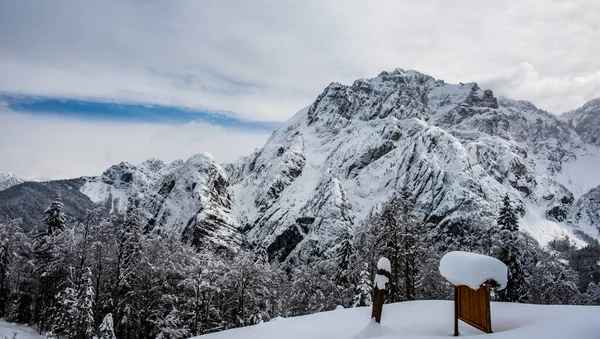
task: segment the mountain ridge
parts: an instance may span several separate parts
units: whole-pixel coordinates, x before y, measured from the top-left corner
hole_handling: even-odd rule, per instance
[[[582,230],[597,238],[600,218],[594,214],[594,192],[600,181],[593,178],[583,182],[581,176],[600,164],[598,146],[577,131],[570,119],[560,118],[528,102],[495,97],[491,90],[482,89],[475,83],[450,84],[419,72],[397,69],[370,79],[360,79],[349,85],[334,83],[329,84],[312,104],[297,113],[274,132],[263,147],[230,163],[216,164],[210,155],[203,153],[167,164],[153,158],[137,166],[125,162],[111,167],[100,176],[84,178],[80,191],[96,203],[108,206],[111,212],[123,212],[129,199],[138,199],[146,231],[174,235],[187,243],[220,248],[261,247],[267,249],[270,259],[295,264],[332,256],[340,237],[355,230],[397,191],[406,190],[415,197],[417,214],[434,229],[452,229],[474,225],[485,228],[493,226],[502,197],[508,193],[523,215],[522,229],[531,234],[543,245],[556,237],[567,235],[583,246],[575,233]]]

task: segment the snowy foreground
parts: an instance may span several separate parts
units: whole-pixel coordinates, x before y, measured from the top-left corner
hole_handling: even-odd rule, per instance
[[[399,339],[452,337],[453,331],[453,301],[415,301],[385,305],[381,325],[369,321],[371,309],[367,307],[344,309],[285,319],[279,318],[267,323],[196,337],[204,339],[323,339],[370,338],[374,337]],[[459,326],[461,336],[483,335],[487,338],[524,339],[538,338],[551,339],[600,339],[600,306],[553,306],[507,303],[492,303],[492,327],[495,333],[487,335],[461,322]]]
[[[10,339],[14,338],[17,339],[39,339],[44,338],[46,336],[38,335],[37,330],[31,327],[24,325],[9,323],[3,320],[0,320],[0,339],[4,339],[5,338]]]

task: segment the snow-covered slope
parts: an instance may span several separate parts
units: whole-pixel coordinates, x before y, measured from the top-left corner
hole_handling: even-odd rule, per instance
[[[272,259],[293,261],[309,261],[311,256],[326,256],[332,253],[339,238],[347,229],[356,227],[395,193],[404,189],[416,196],[419,215],[437,227],[459,227],[470,224],[486,227],[494,224],[502,197],[508,193],[529,216],[521,226],[545,244],[557,236],[573,233],[566,220],[575,198],[573,192],[588,185],[585,178],[566,174],[565,166],[578,161],[584,154],[597,152],[596,147],[584,144],[571,126],[528,102],[495,98],[490,90],[482,90],[475,84],[449,84],[417,72],[398,69],[393,72],[383,72],[377,78],[357,80],[351,87],[335,83],[327,87],[312,105],[301,111],[276,131],[262,149],[226,167],[233,185],[234,215],[243,223],[249,243],[266,247]],[[578,169],[592,174],[593,166]]]
[[[277,339],[282,338],[291,339],[348,339],[355,338],[359,339],[376,337],[384,339],[406,339],[447,338],[453,335],[453,325],[454,307],[451,301],[415,301],[384,305],[381,325],[370,321],[371,309],[367,307],[338,310],[291,318],[276,318],[270,322],[197,337],[199,339]],[[549,306],[508,303],[492,303],[491,317],[493,333],[484,337],[502,339],[529,339],[533,338],[556,339],[597,339],[600,333],[600,307],[570,306]],[[461,336],[480,336],[484,333],[460,321],[459,330]]]
[[[19,184],[23,182],[25,181],[13,173],[4,172],[0,171],[0,191]]]
[[[30,339],[41,339],[47,337],[44,335],[39,335],[36,329],[25,325],[19,324],[10,323],[0,319],[0,338]]]

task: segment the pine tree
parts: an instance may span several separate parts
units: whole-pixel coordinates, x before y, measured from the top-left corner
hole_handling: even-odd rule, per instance
[[[427,243],[429,242],[428,235],[424,223],[415,216],[413,197],[408,193],[404,191],[392,197],[388,203],[384,204],[380,215],[375,217],[373,224],[377,240],[374,245],[379,250],[378,254],[389,259],[393,268],[391,274],[389,299],[392,301],[413,300],[417,297],[423,274],[423,264],[433,254]]]
[[[520,302],[526,302],[529,298],[529,287],[525,275],[525,271],[523,263],[523,256],[525,249],[525,245],[519,235],[518,228],[519,230],[518,221],[515,211],[511,205],[507,194],[504,199],[503,207],[501,208],[498,220],[498,225],[500,226],[499,239],[501,244],[498,259],[507,265],[509,277],[506,288],[499,291],[498,295],[500,301]]]
[[[56,305],[53,309],[51,323],[52,321],[51,328],[52,332],[56,335],[67,335],[69,338],[75,334],[72,330],[76,310],[74,309],[77,302],[76,297],[76,291],[71,287],[67,287],[55,296],[56,301]]]
[[[176,309],[172,309],[166,316],[154,322],[158,330],[158,332],[155,338],[158,339],[181,339],[188,338],[190,334],[189,329],[182,325],[183,321],[182,321],[180,312]]]
[[[101,323],[98,330],[99,338],[100,339],[116,339],[115,333],[114,330],[113,318],[111,313],[107,313],[109,314],[106,314]]]
[[[352,263],[355,255],[354,238],[353,234],[351,229],[348,229],[344,234],[341,239],[341,241],[336,254],[336,259],[337,265],[340,271],[343,272],[347,271]]]
[[[517,232],[519,228],[518,223],[518,219],[516,213],[516,211],[512,208],[509,196],[506,194],[503,200],[503,205],[500,210],[498,219],[497,223],[500,228],[513,232]]]
[[[365,306],[370,306],[372,303],[371,294],[372,296],[372,286],[373,284],[370,278],[369,269],[369,264],[365,263],[360,273],[360,279],[356,287],[356,293],[354,297],[353,304],[354,307]]]
[[[139,265],[141,249],[141,221],[136,200],[130,200],[123,224],[117,235],[118,246],[117,251],[116,276],[114,281],[113,294],[114,311],[117,326],[116,331],[119,336],[130,336],[132,332],[136,331],[136,314],[134,305],[135,301],[134,297],[136,292],[135,284],[136,276],[135,272]]]
[[[94,331],[94,320],[93,307],[94,293],[92,279],[92,273],[90,268],[86,267],[78,288],[77,297],[74,309],[75,309],[75,317],[73,321],[75,338],[82,339],[91,338]]]
[[[64,205],[61,198],[60,193],[57,193],[55,199],[51,204],[45,211],[43,221],[47,227],[46,232],[47,235],[52,235],[61,231],[66,227],[67,221],[66,217],[63,211]]]
[[[256,249],[254,252],[254,259],[255,263],[262,265],[265,265],[269,263],[269,260],[268,253],[264,245],[265,244],[260,244]]]
[[[46,230],[39,232],[34,239],[34,259],[36,268],[38,271],[38,282],[39,286],[35,301],[34,320],[38,325],[40,333],[48,329],[52,316],[52,310],[56,308],[55,301],[55,296],[59,289],[62,272],[59,272],[65,268],[55,264],[60,259],[57,255],[58,251],[58,242],[61,241],[60,236],[63,231],[67,226],[67,219],[63,211],[64,206],[59,193],[56,198],[44,213],[43,221],[46,226]]]

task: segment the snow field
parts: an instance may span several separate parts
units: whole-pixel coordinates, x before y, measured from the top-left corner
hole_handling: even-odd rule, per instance
[[[291,318],[279,318],[267,323],[196,337],[200,339],[344,339],[356,338],[360,339],[376,337],[383,339],[413,339],[446,338],[453,337],[453,301],[412,301],[384,305],[381,326],[370,322],[371,307],[363,307],[338,310]],[[600,338],[600,307],[572,306],[551,306],[492,302],[491,306],[492,310],[492,326],[494,333],[486,335],[482,332],[460,321],[459,330],[461,336],[481,336],[491,339],[596,339]]]

